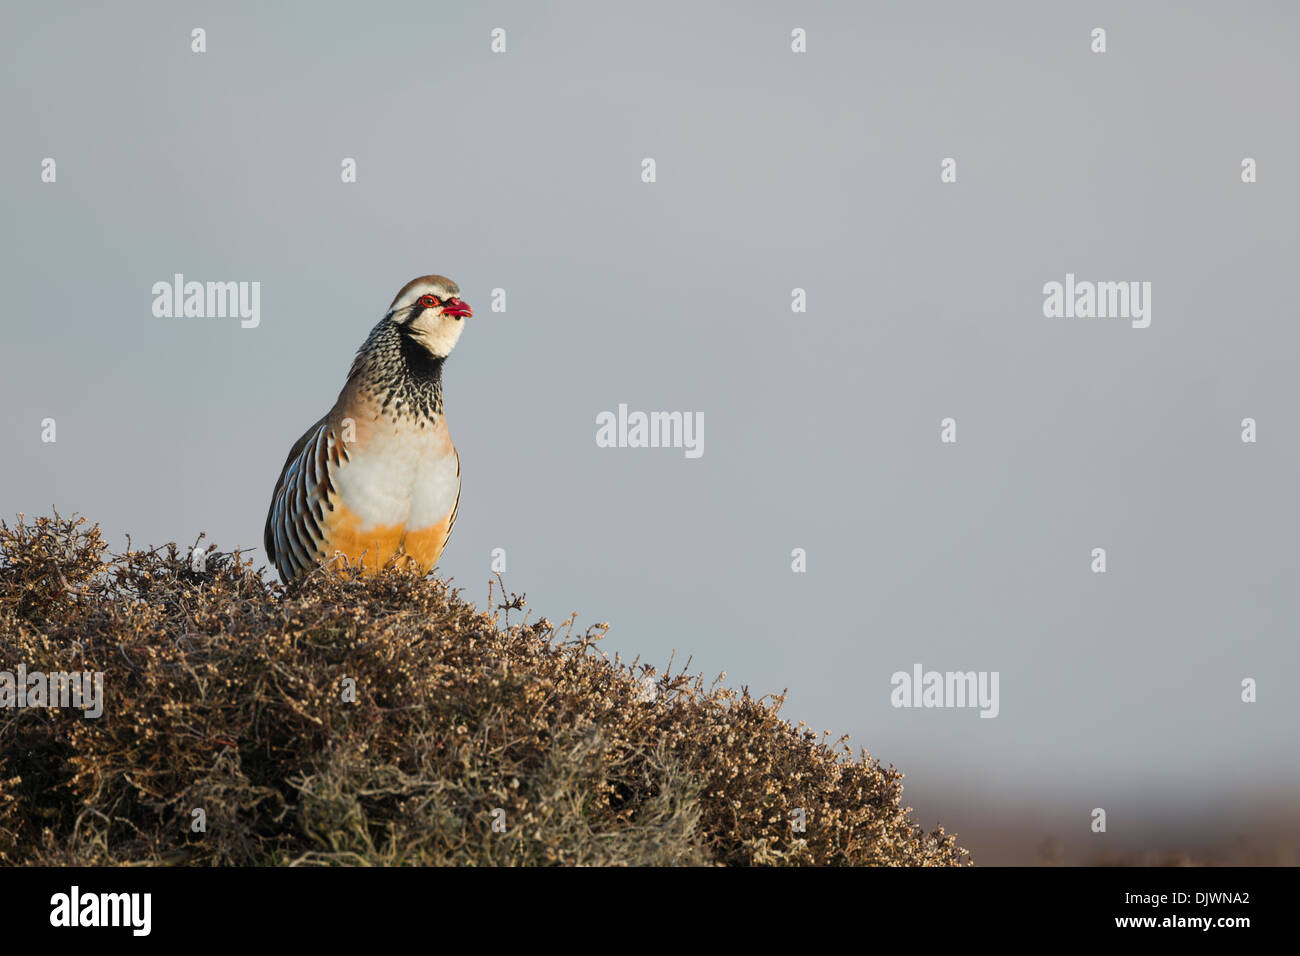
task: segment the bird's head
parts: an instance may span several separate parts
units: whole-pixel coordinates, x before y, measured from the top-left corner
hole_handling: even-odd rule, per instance
[[[469,305],[459,298],[459,288],[455,282],[443,276],[431,275],[417,278],[406,284],[394,299],[385,318],[396,325],[401,335],[415,342],[436,358],[445,358],[453,349],[463,329],[464,319],[473,315]]]

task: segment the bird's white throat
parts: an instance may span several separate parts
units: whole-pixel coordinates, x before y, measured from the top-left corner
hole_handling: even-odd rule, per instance
[[[446,358],[452,351],[464,328],[464,321],[455,317],[436,313],[432,310],[426,310],[406,324],[413,338],[429,351],[435,358]]]

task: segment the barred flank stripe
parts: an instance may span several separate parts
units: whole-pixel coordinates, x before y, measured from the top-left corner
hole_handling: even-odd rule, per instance
[[[325,512],[334,510],[337,491],[333,483],[333,474],[347,459],[347,453],[333,428],[325,418],[311,427],[293,446],[275,487],[264,534],[264,542],[269,558],[285,581],[299,576],[327,557],[324,528]]]

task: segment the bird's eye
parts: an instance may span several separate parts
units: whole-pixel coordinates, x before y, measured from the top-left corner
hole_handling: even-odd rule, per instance
[[[435,308],[441,305],[441,301],[435,296],[431,294],[427,294],[420,297],[419,302],[421,305],[427,308]]]

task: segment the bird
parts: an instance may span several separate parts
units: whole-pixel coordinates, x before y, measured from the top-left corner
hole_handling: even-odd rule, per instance
[[[357,352],[334,406],[292,445],[274,488],[264,530],[264,543],[268,558],[286,584],[297,581],[317,566],[330,563],[339,574],[358,567],[363,575],[374,575],[391,564],[416,565],[424,575],[434,568],[444,550],[458,514],[461,486],[460,459],[445,422],[442,368],[473,312],[454,281],[441,275],[425,275],[404,284]]]

